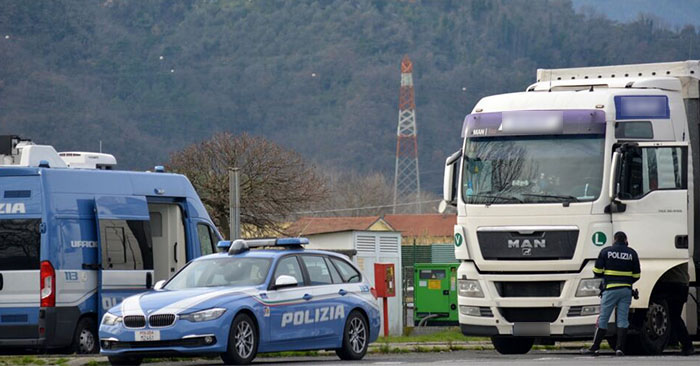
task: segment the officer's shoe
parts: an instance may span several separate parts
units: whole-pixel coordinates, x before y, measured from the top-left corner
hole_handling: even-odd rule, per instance
[[[620,349],[619,349],[615,351],[615,355],[618,356],[625,356],[624,352]]]
[[[597,356],[599,355],[599,351],[598,349],[586,348],[582,348],[580,351],[581,355]]]
[[[691,346],[692,347],[682,349],[681,352],[681,354],[685,356],[689,356],[695,354],[695,351],[693,347]]]

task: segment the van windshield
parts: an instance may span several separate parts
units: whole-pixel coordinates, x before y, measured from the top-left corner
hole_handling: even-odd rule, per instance
[[[40,219],[6,219],[0,221],[0,270],[4,271],[13,270],[38,270],[40,266],[39,264],[40,234]]]
[[[201,287],[237,286],[255,286],[263,284],[267,277],[271,262],[270,258],[246,258],[227,257],[223,258],[219,258],[200,260],[192,262],[167,283],[164,288],[168,290],[176,290]]]

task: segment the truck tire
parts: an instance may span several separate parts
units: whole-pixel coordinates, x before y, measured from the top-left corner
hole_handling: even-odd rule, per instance
[[[534,338],[524,337],[491,337],[491,341],[494,347],[498,353],[503,354],[524,354],[528,353],[531,349],[534,343]]]
[[[662,353],[670,338],[671,329],[668,304],[664,298],[657,296],[652,296],[649,306],[646,312],[639,330],[639,335],[630,339],[630,344],[632,353],[639,353],[649,355],[658,355]]]
[[[99,348],[97,328],[94,320],[90,317],[84,317],[78,322],[73,339],[72,351],[78,354],[94,354],[99,352]]]

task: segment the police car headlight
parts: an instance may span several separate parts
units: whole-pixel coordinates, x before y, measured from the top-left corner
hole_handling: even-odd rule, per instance
[[[102,324],[111,326],[122,322],[122,317],[106,312],[108,313],[105,313],[102,320]]]
[[[598,296],[600,292],[600,286],[602,279],[598,278],[594,278],[592,279],[582,279],[579,283],[575,296],[577,297],[581,297]]]
[[[179,318],[193,322],[199,322],[212,320],[216,319],[220,317],[225,313],[226,309],[222,308],[214,308],[191,313],[179,315]]]
[[[483,298],[484,294],[477,280],[465,280],[461,279],[458,280],[459,288],[458,292],[459,296],[468,297]]]

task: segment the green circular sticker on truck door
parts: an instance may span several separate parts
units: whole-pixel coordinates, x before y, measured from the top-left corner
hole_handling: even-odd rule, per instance
[[[455,246],[460,247],[463,242],[463,238],[461,233],[455,233],[454,237],[455,245]]]
[[[606,236],[603,232],[597,232],[593,234],[592,239],[593,244],[597,246],[601,246],[605,245],[607,241],[607,237]]]

